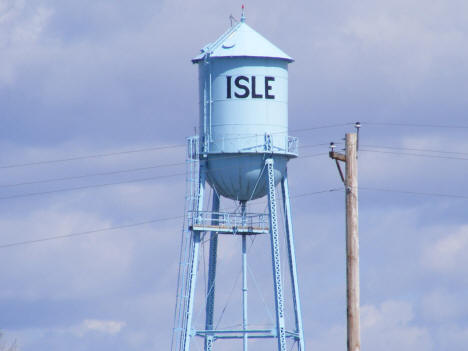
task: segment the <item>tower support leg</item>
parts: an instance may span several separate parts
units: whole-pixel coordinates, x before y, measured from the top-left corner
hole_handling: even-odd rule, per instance
[[[189,351],[190,347],[190,340],[192,336],[192,326],[193,308],[195,291],[197,275],[198,271],[198,260],[201,232],[197,231],[193,231],[192,234],[193,238],[192,257],[190,264],[189,289],[188,288],[189,294],[187,304],[187,320],[184,341],[184,351]],[[199,171],[199,181],[198,198],[197,211],[200,212],[203,210],[203,205],[205,185],[205,171],[202,163]]]
[[[296,330],[299,336],[298,345],[298,351],[305,351],[302,321],[301,307],[298,284],[297,270],[296,266],[295,249],[292,223],[288,181],[287,175],[286,173],[281,184],[282,186],[283,207],[285,212],[287,245],[288,252],[288,256],[291,280],[292,294],[294,306]]]
[[[268,199],[270,228],[270,234],[272,254],[272,259],[273,277],[275,297],[276,321],[278,348],[281,351],[286,351],[286,337],[285,328],[284,305],[284,300],[282,284],[281,272],[280,255],[279,238],[278,223],[276,207],[275,181],[274,176],[274,161],[272,157],[265,160],[266,164],[268,181]]]
[[[216,268],[217,262],[218,233],[214,232],[211,232],[210,237],[209,262],[207,292],[206,311],[205,330],[213,330],[214,324],[213,325],[214,315],[215,291]],[[220,203],[220,199],[217,193],[213,191],[212,212],[212,225],[218,225],[217,221]],[[205,337],[205,351],[211,351],[213,347],[213,335],[207,334]]]

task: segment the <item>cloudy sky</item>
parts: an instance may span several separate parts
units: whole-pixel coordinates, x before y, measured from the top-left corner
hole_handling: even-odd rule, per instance
[[[170,344],[181,228],[181,218],[142,224],[146,221],[183,216],[185,137],[192,135],[197,122],[197,71],[190,61],[205,44],[214,40],[229,27],[229,14],[239,17],[241,1],[116,1],[0,0],[0,330],[8,343],[16,339],[21,350],[169,350]],[[326,155],[328,141],[341,142],[345,133],[354,131],[351,122],[362,121],[359,158],[361,267],[362,347],[368,350],[465,350],[468,343],[468,219],[467,215],[468,135],[468,2],[460,0],[335,1],[245,1],[247,23],[297,60],[290,67],[289,115],[291,134],[300,137],[302,157],[291,162],[289,170],[301,290],[306,344],[310,350],[344,350],[345,342],[344,194],[340,191],[298,196],[342,187],[334,164]],[[228,237],[220,246],[220,265],[226,281],[217,301],[217,316],[222,326],[240,322],[238,273],[240,242]],[[260,239],[250,248],[258,253],[251,278],[252,290],[252,321],[268,324],[271,301],[268,245]],[[14,246],[7,244],[141,223],[119,230],[93,232],[86,235]],[[225,302],[229,302],[226,315],[220,316]],[[220,349],[233,350],[233,345],[220,344]]]

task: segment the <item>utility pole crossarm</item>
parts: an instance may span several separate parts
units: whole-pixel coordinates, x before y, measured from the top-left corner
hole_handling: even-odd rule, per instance
[[[340,177],[343,183],[345,183],[345,179],[343,173],[343,172],[340,166],[339,161],[345,162],[346,164],[346,155],[335,152],[333,150],[329,152],[329,157],[335,160],[338,171],[340,175]]]
[[[344,154],[338,153],[334,151],[330,151],[329,153],[329,157],[331,158],[339,161],[346,162],[346,155]]]

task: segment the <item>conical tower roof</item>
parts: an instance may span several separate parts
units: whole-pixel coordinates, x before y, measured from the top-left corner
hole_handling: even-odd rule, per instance
[[[285,60],[289,62],[295,61],[288,55],[250,27],[245,22],[245,17],[242,16],[241,21],[227,31],[214,42],[205,46],[199,55],[192,59],[192,63],[197,63],[208,57],[212,58],[229,57],[252,57],[273,58]]]

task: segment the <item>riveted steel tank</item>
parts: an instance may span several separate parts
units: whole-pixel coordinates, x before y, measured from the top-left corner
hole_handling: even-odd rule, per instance
[[[251,200],[265,196],[267,191],[266,177],[262,175],[266,156],[270,155],[274,158],[275,176],[276,183],[280,182],[285,173],[288,160],[297,155],[297,140],[288,135],[288,64],[294,60],[275,46],[245,23],[245,17],[240,22],[231,28],[213,43],[202,49],[200,54],[191,61],[199,66],[200,122],[200,155],[206,162],[207,181],[222,196],[236,200]]]

